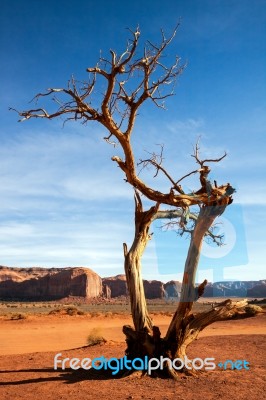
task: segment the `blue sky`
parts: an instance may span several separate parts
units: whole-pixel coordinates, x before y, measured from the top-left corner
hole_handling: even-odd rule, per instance
[[[73,266],[88,266],[104,277],[123,272],[122,242],[131,243],[133,232],[133,191],[124,181],[121,172],[110,159],[120,151],[108,145],[102,139],[104,132],[100,126],[89,124],[85,127],[78,124],[66,124],[63,129],[61,120],[54,121],[34,120],[18,124],[16,114],[8,111],[8,107],[27,109],[33,96],[49,87],[63,87],[73,73],[77,79],[86,78],[86,68],[96,65],[100,49],[106,56],[111,48],[121,51],[128,37],[127,27],[133,29],[139,24],[143,40],[159,41],[161,27],[169,34],[181,17],[181,24],[178,33],[167,54],[169,59],[177,54],[188,64],[176,87],[176,96],[168,99],[166,112],[147,105],[141,110],[134,134],[134,146],[138,155],[144,155],[146,150],[155,150],[158,143],[165,144],[165,165],[177,179],[196,167],[191,156],[193,143],[201,136],[201,149],[204,156],[220,156],[225,149],[228,154],[227,159],[212,169],[212,176],[219,184],[229,182],[238,190],[232,208],[224,214],[221,227],[225,233],[225,245],[219,250],[205,244],[197,279],[230,279],[256,280],[265,278],[266,241],[265,236],[266,212],[265,159],[266,129],[266,1],[205,0],[137,1],[129,3],[82,0],[78,2],[66,1],[7,0],[2,2],[0,19],[1,73],[0,112],[0,255],[0,265],[25,267],[32,266],[56,267]],[[157,220],[153,225],[154,236],[145,254],[143,262],[143,276],[147,279],[159,279],[164,281],[181,278],[188,240],[176,237],[173,232],[161,233]],[[188,188],[198,189],[198,183],[192,179],[186,182]],[[161,189],[166,188],[163,178],[159,178],[154,184]]]

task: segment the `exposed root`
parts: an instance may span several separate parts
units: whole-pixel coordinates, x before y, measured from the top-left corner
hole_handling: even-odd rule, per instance
[[[177,373],[172,367],[171,369],[167,363],[166,369],[168,374],[170,378],[174,379],[175,381],[179,381],[180,379],[180,373]]]

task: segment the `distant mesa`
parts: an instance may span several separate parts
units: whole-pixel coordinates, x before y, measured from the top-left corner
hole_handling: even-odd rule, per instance
[[[16,268],[0,267],[0,298],[3,300],[51,300],[60,299],[72,296],[88,298],[94,298],[102,295],[102,281],[99,275],[90,269],[81,267],[73,268]]]
[[[248,297],[255,297],[259,298],[266,297],[266,281],[260,281],[255,283],[255,287],[254,285],[252,288],[247,289]]]
[[[104,297],[109,298],[107,299],[123,296],[128,296],[128,292],[127,288],[126,277],[125,275],[118,275],[116,276],[104,278],[102,280],[103,289],[103,293]]]
[[[259,298],[266,297],[266,283],[265,279],[260,281],[228,281],[216,282],[212,284],[208,284],[205,288],[203,297],[228,297],[226,298],[235,297],[257,297]]]
[[[85,267],[67,268],[41,268],[37,267],[29,268],[13,268],[0,266],[0,299],[5,300],[27,300],[38,301],[62,299],[69,297],[81,297],[85,299],[89,299],[101,297],[107,299],[128,296],[127,284],[125,275],[120,275],[104,278],[103,279],[96,273],[90,269]],[[181,283],[176,281],[171,281],[165,284],[157,280],[144,280],[144,289],[146,298],[149,299],[179,298],[181,289]]]
[[[173,297],[178,298],[180,295],[181,287],[181,283],[176,281],[171,281],[165,284],[163,282],[156,280],[143,280],[144,288],[145,295],[147,299],[160,299]],[[115,298],[121,296],[128,296],[128,292],[126,280],[126,275],[118,275],[117,276],[105,278],[102,279],[103,287],[103,295],[108,298]]]
[[[119,275],[110,277],[102,278],[92,270],[86,267],[46,268],[33,267],[31,268],[15,268],[0,266],[0,300],[12,300],[45,301],[63,299],[73,297],[77,297],[85,299],[101,298],[110,299],[121,297],[128,296],[127,284],[125,275]],[[266,297],[266,280],[259,281],[226,281],[207,284],[203,297],[254,297],[261,298]],[[181,282],[172,280],[166,283],[156,280],[143,280],[145,295],[147,299],[159,299],[178,300],[181,292]]]

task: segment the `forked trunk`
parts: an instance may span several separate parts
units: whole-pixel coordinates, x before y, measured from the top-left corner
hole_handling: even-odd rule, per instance
[[[194,316],[191,312],[193,304],[203,293],[207,280],[196,288],[195,279],[202,244],[204,237],[216,218],[223,213],[225,206],[202,207],[199,214],[191,240],[185,267],[180,301],[169,327],[165,338],[161,338],[159,327],[154,326],[148,313],[141,271],[141,257],[150,238],[149,229],[152,222],[156,217],[159,206],[153,207],[147,211],[143,211],[140,196],[136,193],[135,200],[136,204],[135,221],[135,235],[133,243],[129,251],[124,243],[125,263],[125,269],[130,300],[134,329],[130,326],[124,326],[123,331],[126,337],[127,347],[126,354],[129,359],[149,357],[158,359],[162,356],[167,358],[185,360],[187,346],[196,339],[200,331],[213,322],[231,318],[239,314],[244,315],[245,311],[246,301],[232,303],[230,299],[211,310]],[[165,362],[165,368],[172,377],[176,378],[176,372]],[[193,369],[181,368],[189,373],[193,373]]]

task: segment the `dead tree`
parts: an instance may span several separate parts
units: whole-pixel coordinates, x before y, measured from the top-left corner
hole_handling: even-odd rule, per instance
[[[24,111],[17,111],[20,116],[20,121],[36,118],[54,119],[61,116],[66,121],[74,120],[83,123],[96,121],[106,128],[108,134],[104,138],[108,143],[120,146],[123,152],[123,159],[115,155],[111,158],[124,173],[126,182],[135,189],[135,236],[130,249],[124,243],[125,270],[130,299],[134,328],[127,326],[123,328],[128,345],[127,353],[130,358],[146,355],[151,356],[166,355],[172,358],[184,357],[187,345],[194,340],[200,331],[212,322],[232,317],[240,312],[245,313],[245,302],[235,303],[229,300],[221,304],[210,311],[196,316],[192,315],[192,305],[202,295],[207,281],[203,282],[199,287],[195,287],[195,276],[203,240],[217,217],[223,213],[227,206],[231,204],[234,190],[230,184],[214,185],[209,181],[210,163],[222,161],[226,154],[217,159],[200,160],[198,144],[195,148],[194,155],[198,168],[175,180],[162,165],[162,153],[158,156],[152,153],[147,160],[136,162],[132,146],[132,135],[138,111],[145,102],[151,102],[159,108],[164,108],[164,100],[174,94],[174,84],[186,66],[181,64],[178,56],[169,66],[165,61],[164,55],[176,34],[176,28],[170,37],[166,37],[162,30],[160,43],[156,45],[148,41],[145,45],[142,54],[139,50],[140,32],[138,28],[135,32],[130,31],[131,38],[128,42],[123,53],[119,54],[110,49],[110,58],[100,58],[97,66],[87,69],[88,77],[87,82],[79,82],[72,77],[66,88],[50,88],[44,93],[37,94],[34,99],[36,103],[44,97],[51,97],[54,105],[50,112],[41,106]],[[164,212],[159,210],[161,204],[172,206],[180,213],[180,224],[185,230],[187,219],[192,216],[190,206],[198,206],[199,212],[191,237],[191,241],[184,270],[181,298],[165,338],[161,339],[159,328],[154,326],[148,313],[141,274],[141,257],[150,237],[149,231],[152,221]],[[155,175],[162,172],[169,181],[169,190],[165,192],[156,190],[141,179],[138,173],[138,166],[152,165],[155,169]],[[198,174],[200,187],[192,193],[186,193],[181,185],[181,181],[192,174]],[[98,85],[104,88],[99,107],[94,94]],[[143,207],[140,195],[152,201],[154,205],[145,211]]]

